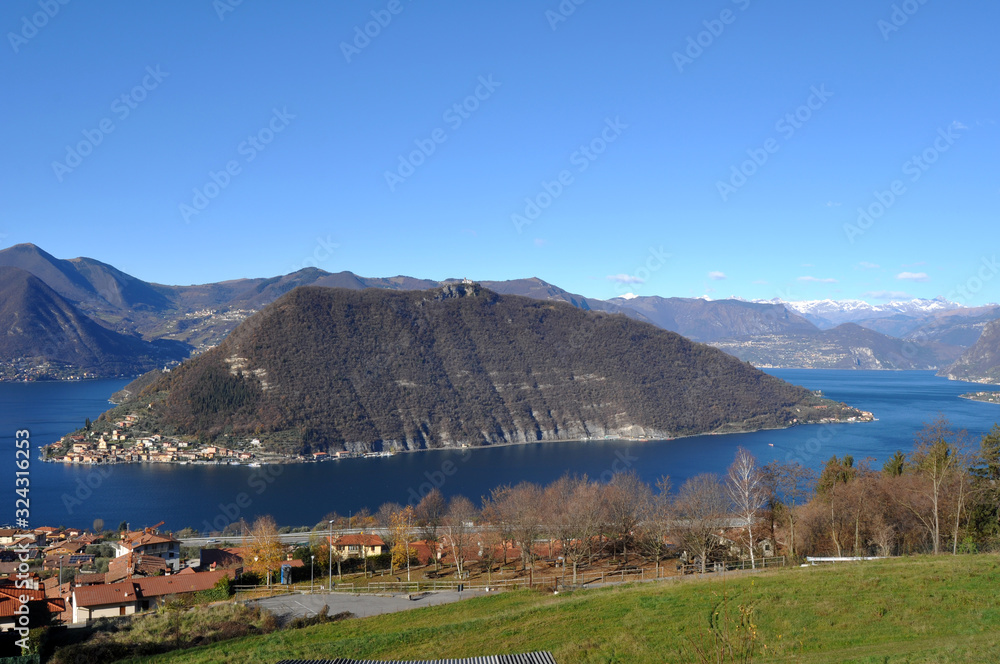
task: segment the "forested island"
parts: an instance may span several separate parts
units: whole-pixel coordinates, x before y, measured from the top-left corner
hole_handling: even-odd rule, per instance
[[[572,306],[498,294],[471,282],[421,291],[354,290],[308,287],[297,288],[242,323],[218,346],[170,371],[146,377],[115,396],[123,402],[95,423],[102,431],[132,416],[136,432],[229,449],[257,440],[262,450],[297,458],[346,452],[357,454],[563,440],[612,439],[666,439],[700,434],[738,432],[817,422],[871,420],[872,414],[821,397],[762,372],[718,350],[621,315],[582,311]]]

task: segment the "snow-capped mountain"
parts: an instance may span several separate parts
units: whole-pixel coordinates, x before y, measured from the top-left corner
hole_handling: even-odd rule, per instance
[[[875,318],[881,318],[901,315],[911,317],[922,316],[939,312],[963,308],[963,305],[940,298],[930,299],[917,298],[912,300],[892,301],[882,304],[871,304],[862,300],[829,300],[786,301],[779,298],[753,301],[774,304],[782,304],[787,308],[803,316],[821,328],[827,328],[848,322],[855,322]]]

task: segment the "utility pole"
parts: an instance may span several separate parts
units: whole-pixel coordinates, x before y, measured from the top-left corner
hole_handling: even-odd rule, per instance
[[[329,530],[329,557],[328,561],[329,579],[329,589],[332,593],[332,574],[333,552],[332,542],[333,532],[333,524],[334,520],[332,518],[329,522],[330,529]]]

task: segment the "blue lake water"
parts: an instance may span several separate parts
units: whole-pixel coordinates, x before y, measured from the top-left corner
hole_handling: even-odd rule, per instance
[[[879,421],[870,423],[802,426],[783,430],[649,442],[601,441],[538,444],[459,451],[438,451],[399,455],[389,458],[250,468],[229,466],[125,465],[95,468],[38,462],[37,448],[82,425],[86,417],[93,419],[109,407],[107,397],[128,381],[120,380],[50,383],[0,383],[0,454],[7,454],[8,504],[0,504],[0,524],[14,522],[14,432],[20,429],[30,429],[33,448],[31,463],[31,524],[88,527],[99,517],[112,528],[125,519],[135,527],[165,521],[168,528],[194,527],[201,530],[224,526],[232,520],[270,514],[282,525],[313,525],[333,510],[343,514],[366,507],[374,511],[383,501],[410,502],[437,485],[446,496],[462,494],[477,502],[495,486],[527,480],[546,484],[567,472],[607,478],[613,470],[634,469],[649,483],[668,474],[676,485],[701,472],[723,472],[732,460],[735,447],[743,445],[763,462],[795,459],[814,468],[834,454],[870,457],[879,465],[897,449],[910,450],[915,432],[939,413],[977,439],[1000,419],[1000,405],[979,403],[957,398],[966,391],[1000,388],[952,381],[934,376],[933,372],[895,372],[815,370],[770,370],[771,374],[874,413]]]

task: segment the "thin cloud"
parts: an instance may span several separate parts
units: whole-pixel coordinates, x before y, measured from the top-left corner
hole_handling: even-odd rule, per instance
[[[708,277],[712,280],[724,280],[728,277],[723,272],[719,271],[712,271],[708,273]]]
[[[547,244],[547,240],[540,238],[535,238],[534,241],[534,245],[537,247],[541,247],[546,245]]]
[[[881,265],[869,262],[863,261],[859,263],[859,267],[866,269],[879,269]]]
[[[644,284],[645,280],[635,276],[626,274],[619,274],[615,275],[608,275],[605,279],[622,284]]]
[[[803,282],[829,284],[838,283],[838,280],[834,278],[819,278],[812,276],[801,276],[797,279]]]
[[[899,291],[887,291],[881,290],[879,291],[870,291],[862,294],[863,297],[881,300],[895,300],[912,299],[911,295],[905,292]]]
[[[957,120],[951,123],[951,128],[958,130],[965,130],[969,127]]]
[[[895,277],[900,280],[919,282],[926,282],[930,280],[930,277],[924,272],[915,273],[911,272],[901,272]]]
[[[843,203],[839,202],[828,201],[825,205],[827,207],[840,207]]]

